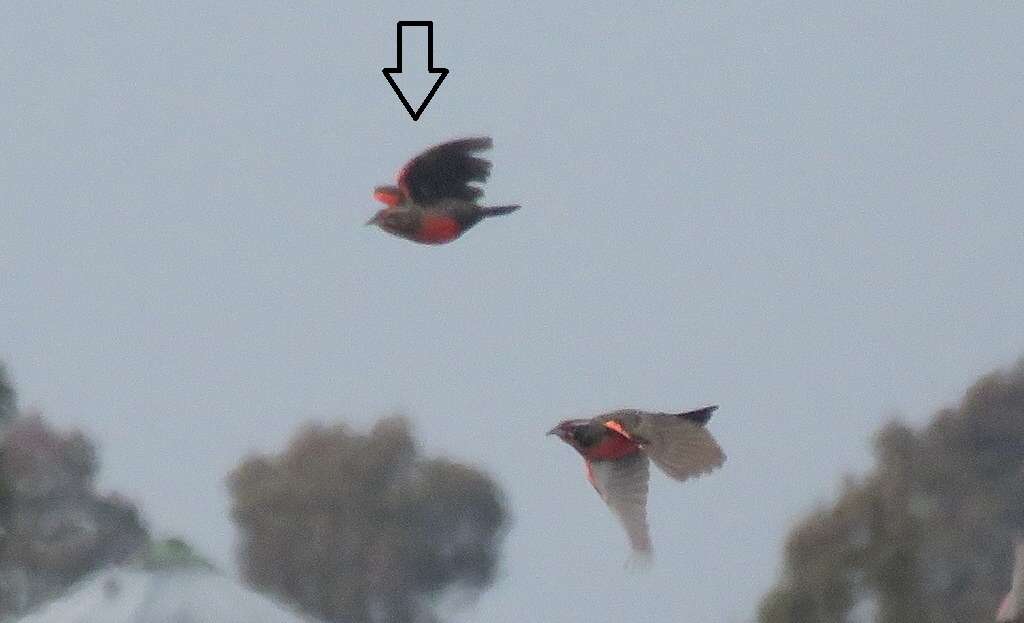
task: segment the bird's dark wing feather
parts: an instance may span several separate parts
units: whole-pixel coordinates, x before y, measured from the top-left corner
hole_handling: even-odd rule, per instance
[[[444,198],[455,198],[473,202],[484,193],[480,188],[470,185],[470,182],[484,182],[489,175],[491,164],[488,160],[473,155],[473,152],[488,149],[493,145],[490,137],[479,137],[456,140],[438,145],[420,154],[407,163],[398,174],[398,184],[403,191],[416,202],[422,204],[429,204]]]
[[[608,461],[592,461],[587,464],[593,485],[609,507],[618,518],[626,531],[633,549],[641,554],[649,554],[651,547],[646,513],[649,473],[647,458],[640,452],[621,459]]]

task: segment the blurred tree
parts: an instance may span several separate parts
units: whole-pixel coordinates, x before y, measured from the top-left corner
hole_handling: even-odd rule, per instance
[[[0,362],[0,428],[5,423],[12,419],[16,414],[16,393],[5,366]]]
[[[861,621],[885,623],[945,623],[992,620],[1000,599],[1009,588],[1012,565],[1010,558],[1012,536],[1024,529],[1024,359],[1011,370],[987,375],[969,389],[958,408],[939,411],[927,427],[917,431],[895,421],[888,424],[875,436],[876,467],[860,481],[848,480],[833,506],[820,509],[803,519],[790,533],[786,547],[782,580],[764,597],[759,610],[760,623],[803,623]]]
[[[14,417],[17,409],[15,389],[7,373],[6,367],[0,362],[0,552],[2,550],[8,529],[8,525],[12,506],[11,497],[11,486],[4,467],[4,445],[3,440],[6,433],[6,426]],[[2,597],[0,597],[0,616],[2,616]]]
[[[257,588],[283,595],[314,615],[328,621],[414,623],[436,620],[431,603],[447,589],[460,588],[474,595],[492,582],[508,515],[503,497],[496,484],[480,471],[447,460],[421,457],[404,418],[385,418],[367,435],[352,434],[345,425],[308,427],[297,435],[283,455],[249,457],[229,477],[234,519],[241,533],[240,561],[244,577]]]
[[[119,497],[96,494],[94,482],[97,463],[93,445],[79,432],[59,433],[48,426],[40,415],[16,414],[14,392],[5,376],[0,373],[0,412],[6,414],[0,428],[0,618],[20,613],[53,596],[86,573],[107,563],[125,560],[146,542],[147,536],[135,507]]]

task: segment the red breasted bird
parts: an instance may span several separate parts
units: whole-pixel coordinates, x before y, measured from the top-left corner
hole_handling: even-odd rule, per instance
[[[492,163],[472,154],[492,147],[492,140],[488,136],[455,140],[432,147],[409,161],[397,174],[397,186],[377,186],[373,196],[388,207],[378,211],[366,224],[375,225],[392,234],[423,244],[440,244],[452,241],[486,217],[508,214],[518,209],[518,205],[487,207],[479,206],[476,202],[483,194],[483,190],[469,182],[486,182]]]
[[[1011,589],[1002,602],[996,616],[997,623],[1024,623],[1024,537],[1017,536],[1014,543],[1014,564],[1011,582]]]
[[[588,479],[625,528],[634,552],[649,557],[651,549],[646,513],[649,471],[647,462],[652,461],[671,478],[680,481],[709,472],[723,464],[725,455],[705,426],[717,406],[710,406],[678,414],[651,413],[634,410],[619,410],[588,419],[563,420],[549,432],[577,450],[585,459]]]

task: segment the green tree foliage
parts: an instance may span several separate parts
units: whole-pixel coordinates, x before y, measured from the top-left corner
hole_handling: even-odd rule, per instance
[[[970,388],[958,407],[940,410],[926,427],[917,431],[895,421],[886,425],[875,437],[876,467],[860,481],[849,480],[832,506],[815,511],[794,528],[786,543],[783,578],[763,599],[759,613],[760,623],[807,623],[870,620],[882,623],[932,623],[990,621],[1009,584],[1012,564],[1010,543],[1014,534],[1024,531],[1024,360],[1011,370],[987,375]]]
[[[298,604],[307,612],[328,621],[410,623],[436,620],[431,603],[448,589],[457,588],[474,595],[492,582],[508,515],[501,491],[491,479],[476,469],[444,459],[421,457],[404,418],[385,418],[367,435],[354,434],[346,426],[309,427],[296,436],[282,455],[249,457],[229,477],[234,519],[241,533],[240,561],[244,577],[257,588],[274,592]]]
[[[14,397],[9,385],[0,377],[0,405],[5,395],[12,411],[0,434],[0,481],[5,487],[0,493],[0,620],[9,615],[22,613],[56,594],[90,571],[106,564],[126,560],[147,540],[146,531],[134,506],[119,497],[97,494],[94,483],[97,461],[93,445],[79,432],[61,433],[50,428],[40,415],[13,415]]]

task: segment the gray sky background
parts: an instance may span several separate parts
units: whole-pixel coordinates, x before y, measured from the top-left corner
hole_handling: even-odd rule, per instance
[[[24,405],[40,407],[56,424],[84,428],[101,445],[102,483],[137,500],[158,534],[182,534],[230,569],[234,536],[223,477],[248,451],[278,450],[303,421],[342,419],[362,427],[397,409],[412,416],[427,450],[483,465],[505,486],[515,514],[501,579],[460,621],[679,620],[750,621],[759,597],[776,578],[784,534],[798,515],[833,495],[842,474],[870,465],[870,434],[894,412],[920,423],[977,377],[1024,354],[1024,9],[1013,3],[826,8],[810,3],[623,4],[379,3],[364,8],[332,3],[5,3],[0,10],[0,354],[11,368]],[[710,403],[722,405],[710,426],[730,457],[721,472],[684,486],[654,475],[650,511],[657,563],[647,577],[625,573],[626,537],[586,482],[579,457],[544,433],[556,421],[625,406],[680,411]],[[421,247],[361,225],[376,209],[369,192],[421,148],[449,138],[482,133],[496,139],[487,201],[524,205],[514,216],[484,222],[453,246]],[[395,21],[435,19],[435,62],[452,70],[420,122],[412,123],[379,71],[395,62]]]

